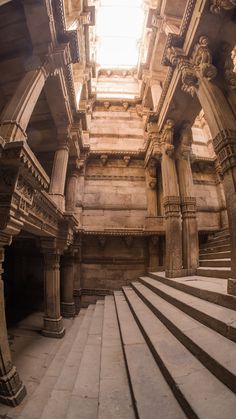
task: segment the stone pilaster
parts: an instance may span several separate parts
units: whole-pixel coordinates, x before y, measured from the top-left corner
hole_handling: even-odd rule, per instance
[[[156,172],[157,163],[155,159],[153,158],[152,157],[147,167],[145,172],[146,182],[147,204],[147,211],[148,217],[156,217],[157,215],[157,170]]]
[[[67,139],[65,133],[65,137],[59,139],[59,144],[54,156],[54,160],[51,178],[50,186],[50,190],[49,192],[55,202],[63,212],[65,208],[65,198],[64,194],[66,177],[67,169],[69,154],[69,147]]]
[[[166,275],[168,277],[178,277],[182,275],[182,232],[181,221],[180,200],[180,196],[166,196],[163,200],[166,222],[166,263],[165,261]]]
[[[42,240],[42,249],[44,256],[44,287],[45,309],[43,335],[48,337],[59,338],[63,337],[65,333],[65,328],[64,330],[60,309],[60,253],[56,247],[55,248],[54,240],[48,240],[44,239],[46,240]]]
[[[17,87],[14,94],[0,116],[0,136],[4,138],[5,141],[17,141],[26,139],[26,129],[36,103],[45,83],[47,77],[47,73],[44,67],[39,64],[34,66],[37,67],[27,72]]]
[[[81,175],[83,171],[84,167],[84,162],[81,160],[75,160],[75,161],[69,163],[70,171],[68,177],[68,179],[66,191],[66,201],[65,205],[66,211],[75,214],[77,205],[79,201],[80,198],[79,193],[80,195],[79,184],[79,178]]]
[[[174,151],[175,153],[173,142],[174,124],[172,120],[167,120],[161,133],[162,155],[161,169],[162,173],[163,189],[163,203],[166,222],[166,260],[165,264],[166,268],[166,275],[170,277],[177,277],[182,275],[182,228],[181,221],[180,200],[178,180],[174,156]]]
[[[182,222],[183,250],[183,268],[187,270],[187,275],[195,274],[199,263],[199,252],[198,233],[196,213],[196,199],[193,194],[193,182],[191,166],[190,162],[192,141],[193,141],[191,127],[189,123],[185,122],[181,130],[177,155],[177,168],[181,200]]]
[[[4,261],[4,248],[1,242],[0,247],[0,403],[12,406],[16,406],[22,401],[26,394],[26,390],[24,386],[21,381],[15,366],[12,363],[11,355],[9,346],[6,323],[5,313],[4,290],[4,285],[2,279],[2,274],[3,272],[2,265]]]
[[[73,249],[66,252],[65,253],[62,258],[63,270],[62,290],[61,303],[61,312],[62,316],[66,318],[70,318],[75,316],[76,312],[74,297],[74,280],[75,260],[74,253]]]

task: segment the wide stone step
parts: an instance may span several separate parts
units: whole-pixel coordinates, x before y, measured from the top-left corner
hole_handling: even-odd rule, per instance
[[[223,228],[225,229],[222,229],[216,232],[214,232],[214,236],[216,237],[220,237],[229,236],[229,229],[227,228]]]
[[[118,316],[126,362],[128,371],[139,419],[160,419],[164,418],[173,419],[185,418],[186,417],[159,369],[147,344],[133,316],[122,292],[116,291],[115,298]]]
[[[19,415],[16,419],[39,419],[44,409],[47,404],[51,394],[58,379],[61,373],[61,369],[62,369],[66,361],[69,352],[75,340],[81,326],[84,321],[84,310],[82,310],[79,315],[73,320],[73,324],[68,333],[66,333],[65,337],[62,341],[62,343],[53,360],[47,370],[44,376],[41,380],[39,385],[34,392],[30,397],[28,401],[26,398],[25,404]]]
[[[134,290],[128,287],[124,287],[123,289],[132,312],[162,372],[179,402],[189,418],[193,418],[222,419],[223,416],[229,419],[235,418],[236,400],[235,394],[225,385],[214,376],[167,328],[146,305],[135,292]]]
[[[197,297],[211,302],[231,309],[236,311],[236,296],[230,295],[227,292],[227,280],[224,279],[198,276],[184,277],[171,279],[166,277],[164,272],[157,272],[159,273],[150,272],[149,275],[152,278],[167,285],[180,290]]]
[[[231,265],[231,259],[229,258],[225,258],[221,259],[200,259],[199,262],[200,267],[230,267]]]
[[[87,341],[89,329],[94,315],[95,309],[95,305],[90,305],[87,310],[73,344],[70,348],[68,355],[53,390],[40,418],[43,419],[50,419],[54,417],[58,419],[64,419],[67,412],[71,394],[76,380],[85,345]]]
[[[217,267],[219,268],[213,267],[202,267],[197,269],[197,274],[201,276],[211,277],[224,278],[226,279],[230,277],[231,269],[232,268],[222,267]]]
[[[140,277],[139,281],[158,295],[177,307],[195,319],[226,337],[236,342],[236,313],[235,311],[204,300],[184,292],[163,284],[149,277]]]
[[[209,244],[208,246],[204,248],[200,248],[200,252],[199,250],[200,255],[203,254],[209,253],[216,252],[230,251],[230,244],[216,245],[211,245]]]
[[[98,301],[96,304],[93,316],[89,330],[86,345],[85,345],[76,380],[74,386],[69,402],[67,413],[65,417],[67,419],[76,419],[78,416],[84,419],[97,419],[98,415],[99,395],[100,368],[101,356],[102,333],[104,310],[104,301]]]
[[[99,402],[98,419],[135,419],[136,415],[134,409],[129,384],[125,362],[122,346],[114,298],[113,296],[105,296],[105,302],[102,340],[101,363],[100,383]]]
[[[229,340],[191,317],[157,295],[141,283],[135,282],[132,285],[137,294],[154,313],[188,350],[190,350],[203,364],[210,371],[221,381],[236,393],[236,347],[235,343]]]
[[[203,260],[210,259],[221,259],[225,258],[230,259],[231,257],[231,252],[229,251],[225,251],[227,252],[216,252],[206,253],[199,255],[199,258],[200,260],[205,259]]]
[[[229,237],[224,237],[222,238],[216,238],[209,240],[205,243],[200,245],[200,249],[204,249],[209,247],[222,246],[220,245],[230,244],[230,242]]]

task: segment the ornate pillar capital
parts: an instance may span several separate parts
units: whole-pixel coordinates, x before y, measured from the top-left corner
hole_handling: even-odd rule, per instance
[[[163,198],[163,205],[165,209],[165,214],[166,218],[173,217],[179,218],[180,214],[180,207],[181,201],[179,196],[167,196]]]
[[[228,11],[233,9],[236,5],[236,1],[234,0],[211,0],[210,3],[210,11],[215,14],[219,14],[222,10]]]
[[[174,121],[170,119],[168,119],[165,124],[161,132],[160,136],[160,140],[166,154],[170,157],[172,157],[174,153],[173,137],[174,135]]]

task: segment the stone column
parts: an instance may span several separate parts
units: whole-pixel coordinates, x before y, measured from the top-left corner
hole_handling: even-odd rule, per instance
[[[183,268],[187,270],[187,275],[195,274],[199,263],[199,253],[198,232],[196,214],[196,199],[193,193],[193,181],[190,160],[192,140],[193,142],[191,125],[187,122],[184,123],[180,133],[180,142],[177,154],[177,168],[181,200],[182,220],[183,250]]]
[[[16,406],[22,401],[26,394],[26,390],[20,379],[16,367],[12,363],[11,355],[9,346],[7,330],[5,314],[4,289],[4,285],[2,279],[2,272],[3,274],[2,264],[4,261],[4,248],[2,243],[0,243],[0,403],[12,406]]]
[[[236,295],[236,121],[232,112],[221,90],[211,82],[205,78],[200,78],[198,93],[198,97],[205,114],[213,139],[213,145],[221,167],[222,169],[223,183],[226,201],[229,225],[231,246],[231,279],[228,280],[228,293]]]
[[[69,163],[70,171],[68,177],[67,185],[66,190],[66,201],[65,205],[66,211],[75,214],[78,203],[80,198],[79,181],[79,177],[81,173],[84,166],[84,162],[82,161],[78,161],[77,159]]]
[[[156,171],[157,161],[153,158],[152,157],[147,167],[145,172],[146,182],[147,204],[147,211],[148,217],[156,217],[157,215],[157,182],[156,175],[157,177]]]
[[[51,178],[49,194],[52,195],[53,199],[60,209],[63,211],[65,210],[65,198],[64,194],[66,177],[67,169],[69,154],[69,147],[68,143],[66,139],[58,141],[60,142],[54,156],[54,160]]]
[[[63,277],[61,291],[62,289],[61,304],[61,312],[63,317],[70,318],[75,316],[75,312],[74,291],[74,275],[75,263],[74,250],[72,249],[64,254],[62,258],[63,268]]]
[[[60,251],[56,247],[54,240],[47,240],[42,239],[42,251],[44,255],[44,270],[45,268],[44,277],[44,292],[45,304],[44,327],[42,333],[44,336],[56,338],[60,338],[64,336],[65,332],[60,311]]]
[[[47,77],[47,73],[43,67],[40,67],[27,72],[17,87],[14,94],[4,109],[0,117],[0,136],[4,138],[5,141],[17,141],[26,139],[26,129],[27,127],[34,108],[45,83]]]
[[[157,107],[159,103],[162,92],[162,88],[159,80],[156,80],[155,78],[150,80],[150,87],[152,96],[153,106],[154,111],[156,111]]]
[[[161,163],[163,187],[163,203],[165,216],[166,234],[166,275],[170,277],[177,277],[182,275],[182,229],[181,222],[180,199],[178,181],[174,157],[173,134],[173,121],[167,120],[162,132],[161,138],[162,142],[162,163]]]
[[[82,288],[81,283],[81,259],[82,261],[81,252],[81,238],[77,238],[77,243],[75,243],[74,249],[75,247],[74,261],[75,265],[74,266],[74,297],[76,314],[78,314],[80,310],[81,289]]]

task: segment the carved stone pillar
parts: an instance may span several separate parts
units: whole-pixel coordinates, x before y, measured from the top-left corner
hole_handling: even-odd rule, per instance
[[[52,195],[53,199],[60,209],[64,212],[65,206],[65,198],[64,194],[66,177],[67,169],[69,154],[69,148],[68,143],[65,139],[59,141],[59,146],[55,153],[50,185],[50,189],[49,193]]]
[[[42,251],[44,255],[44,288],[45,308],[44,323],[44,327],[42,332],[44,336],[56,338],[60,338],[64,336],[65,332],[60,311],[60,253],[56,247],[53,239],[51,240],[42,239]]]
[[[199,100],[202,106],[213,137],[213,145],[221,167],[222,169],[223,183],[226,201],[229,225],[231,246],[231,277],[233,278],[228,280],[228,292],[236,295],[236,185],[236,121],[232,112],[221,90],[215,85],[203,77],[199,84],[198,94]]]
[[[61,312],[63,317],[69,318],[74,317],[76,312],[75,308],[74,295],[74,276],[75,262],[74,251],[70,250],[64,254],[62,258],[63,268],[63,277],[61,291],[62,289],[61,304]]]
[[[157,164],[156,159],[152,158],[149,163],[147,168],[145,172],[146,180],[147,203],[147,213],[149,217],[156,217],[157,215],[157,182],[156,175],[157,177],[156,168]]]
[[[206,36],[201,36],[193,51],[191,58],[183,58],[183,55],[179,54],[179,50],[173,47],[169,49],[169,60],[175,65],[177,65],[181,73],[182,86],[182,90],[191,94],[192,96],[197,95],[202,107],[212,135],[214,149],[222,169],[223,183],[226,200],[230,234],[231,248],[231,279],[228,280],[228,292],[232,294],[236,295],[236,185],[236,120],[227,100],[219,87],[211,81],[217,75],[217,70],[212,63],[212,57],[211,52],[208,46],[208,40]]]
[[[82,260],[81,253],[81,238],[76,239],[78,240],[74,247],[75,250],[74,255],[74,298],[76,314],[78,314],[80,310],[81,290],[82,287],[81,282],[81,258]]]
[[[185,123],[180,134],[180,143],[177,155],[177,168],[181,200],[182,220],[183,250],[183,268],[187,270],[187,275],[195,274],[199,263],[199,253],[198,232],[196,214],[196,199],[193,195],[193,181],[190,160],[192,137],[191,127],[189,123]]]
[[[66,211],[75,214],[76,210],[76,208],[81,197],[80,195],[81,193],[79,186],[79,178],[82,173],[84,166],[84,162],[82,161],[76,161],[78,160],[71,162],[70,167],[70,172],[68,178],[67,186],[66,191]]]
[[[16,367],[12,363],[11,355],[9,346],[6,323],[5,313],[4,290],[4,285],[2,279],[2,272],[3,274],[2,264],[4,261],[4,250],[3,243],[0,242],[0,403],[12,406],[16,406],[22,401],[26,394],[26,390],[20,379]]]
[[[166,222],[166,275],[170,277],[176,277],[181,276],[182,272],[182,232],[181,219],[180,202],[179,189],[175,161],[173,157],[174,148],[173,143],[173,121],[168,120],[165,125],[162,134],[162,150],[163,148],[161,168],[162,170],[163,192],[163,203]]]
[[[4,109],[0,118],[0,136],[4,138],[5,141],[17,141],[26,139],[26,129],[36,103],[45,83],[47,76],[45,69],[41,66],[40,67],[27,72],[17,87],[14,94]]]

